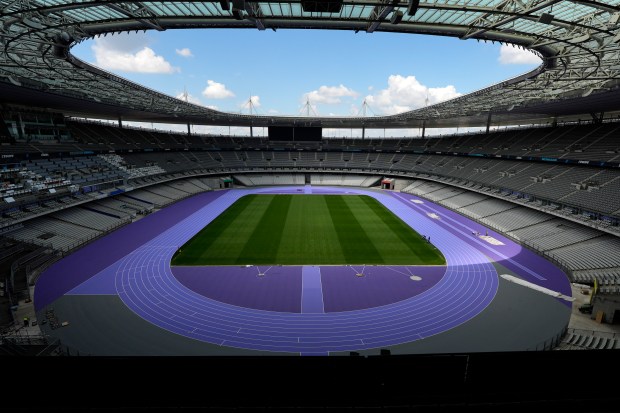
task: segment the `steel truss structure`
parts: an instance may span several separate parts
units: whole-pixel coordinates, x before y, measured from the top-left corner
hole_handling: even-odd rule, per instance
[[[326,1],[215,1],[17,0],[0,0],[0,101],[51,108],[68,114],[160,122],[244,126],[298,125],[336,128],[439,127],[536,123],[592,117],[596,119],[620,109],[620,31],[620,0],[427,0],[382,0],[330,1],[335,8],[329,12],[321,11]],[[392,32],[450,36],[466,40],[480,40],[513,44],[530,50],[542,57],[542,64],[533,71],[448,101],[392,116],[358,117],[256,116],[220,112],[182,101],[129,81],[81,61],[70,53],[71,46],[86,39],[129,31],[182,29],[180,28],[242,28],[258,30],[297,29],[333,29],[372,32]]]

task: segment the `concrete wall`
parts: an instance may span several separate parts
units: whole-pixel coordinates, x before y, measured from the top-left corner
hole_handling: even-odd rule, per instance
[[[600,294],[593,298],[593,311],[591,317],[592,319],[596,319],[596,316],[600,310],[604,313],[603,322],[611,324],[613,323],[618,324],[620,323],[620,315],[614,319],[615,311],[620,309],[620,296],[616,295],[600,295]]]

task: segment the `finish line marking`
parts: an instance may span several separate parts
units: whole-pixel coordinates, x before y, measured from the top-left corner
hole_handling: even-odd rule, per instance
[[[506,274],[502,274],[499,276],[506,280],[535,290],[543,293],[549,295],[571,302],[575,301],[575,297],[570,297],[563,294],[546,288],[519,278],[512,275]]]

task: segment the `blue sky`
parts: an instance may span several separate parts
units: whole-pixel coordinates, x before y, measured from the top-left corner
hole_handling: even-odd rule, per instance
[[[81,43],[72,49],[72,53],[82,59],[124,77],[172,96],[181,96],[186,89],[189,101],[225,111],[249,113],[247,102],[252,97],[255,114],[299,115],[307,98],[312,106],[311,115],[358,115],[365,98],[369,106],[368,114],[392,114],[425,106],[427,98],[431,104],[467,93],[530,70],[538,65],[540,60],[530,53],[508,46],[446,37],[384,33],[367,34],[363,32],[308,30],[205,30],[196,29],[110,35]]]

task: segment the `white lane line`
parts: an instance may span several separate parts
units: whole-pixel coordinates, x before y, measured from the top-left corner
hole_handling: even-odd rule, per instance
[[[174,294],[168,296],[171,300],[175,298],[186,299],[190,299],[189,303],[182,302],[168,303],[165,309],[154,309],[156,312],[156,318],[159,319],[163,312],[170,312],[174,310],[179,310],[183,313],[190,313],[197,308],[199,309],[199,318],[205,318],[206,324],[213,328],[212,320],[210,318],[213,314],[209,311],[214,308],[210,305],[206,305],[201,301],[197,302],[196,297],[192,294],[188,294],[188,291],[179,288],[177,284],[171,282],[172,275],[169,270],[169,264],[164,263],[160,252],[149,252],[148,249],[142,252],[147,254],[140,257],[133,257],[132,260],[138,262],[147,271],[163,271],[163,277],[149,277],[142,274],[137,270],[140,266],[134,266],[133,273],[131,269],[121,272],[120,277],[125,277],[133,274],[132,278],[136,287],[148,285],[156,285],[161,287],[161,281],[167,280],[164,284],[168,284],[173,288]],[[400,334],[400,332],[403,326],[399,325],[398,328],[392,328],[392,323],[389,321],[394,321],[398,320],[407,326],[407,328],[411,328],[410,324],[405,322],[403,318],[403,314],[396,310],[405,310],[405,314],[409,317],[414,315],[410,308],[410,305],[404,305],[405,309],[399,305],[387,312],[382,312],[381,317],[381,326],[372,326],[365,325],[364,332],[374,332],[381,331],[385,333],[386,339],[396,333]],[[480,289],[480,279],[476,280],[467,284],[468,289],[463,291],[463,285],[457,281],[462,280],[462,277],[453,277],[452,282],[446,285],[451,296],[458,299],[458,303],[462,303],[464,297],[460,297],[469,292],[474,292],[480,294],[484,292],[485,288]],[[434,326],[447,316],[454,316],[453,311],[448,311],[449,314],[445,314],[445,309],[441,308],[440,315],[435,312],[427,313],[425,310],[425,316],[421,321],[416,317],[412,320],[408,318],[408,321],[416,321],[421,324],[418,328],[425,328]],[[485,265],[477,264],[477,260],[474,260],[470,257],[458,257],[461,259],[452,259],[458,264],[463,264],[467,268],[474,266],[471,270],[472,275],[477,275],[481,268],[486,274]],[[269,326],[276,328],[282,328],[287,329],[287,326],[282,325],[290,322],[289,318],[297,318],[296,316],[286,317],[279,316],[274,320],[268,320]],[[143,299],[155,298],[152,291],[148,296],[138,296],[136,305],[141,306],[146,306],[148,311],[150,304]],[[251,346],[257,342],[274,341],[272,336],[269,340],[264,337],[269,332],[264,332],[257,337],[253,337],[251,343],[244,343]],[[371,314],[357,314],[353,317],[357,322],[361,318],[367,318],[370,324],[376,323]],[[253,321],[261,321],[265,318],[260,316],[258,320],[254,314],[243,314],[248,317]],[[223,339],[231,336],[225,331],[219,334]],[[224,317],[224,320],[215,320],[218,321],[226,321],[227,313],[218,313],[219,317]],[[463,271],[465,268],[460,268],[457,272],[469,274],[470,271]],[[182,228],[182,237],[187,237],[185,228]],[[436,303],[443,300],[430,300],[429,296],[429,303]],[[217,343],[214,338],[209,338],[208,341]],[[131,285],[130,290],[133,294],[137,293],[131,287],[135,285]],[[342,317],[348,322],[354,321],[346,317]],[[327,327],[328,332],[331,332],[331,326],[322,327]],[[181,323],[184,321],[177,318],[176,321]],[[467,304],[466,309],[470,308],[472,304]],[[352,336],[352,332],[345,335],[348,337]],[[358,329],[361,327],[356,325],[354,328]],[[216,326],[218,331],[223,329]],[[420,316],[419,311],[414,314]],[[226,339],[220,343],[228,342]],[[304,330],[303,325],[299,330]],[[340,321],[340,317],[334,317]],[[197,306],[191,305],[192,303],[197,304]],[[362,267],[363,272],[366,267]],[[192,312],[196,315],[196,310]],[[403,338],[399,336],[399,341]],[[169,234],[175,236],[177,234]],[[474,298],[473,302],[477,302]],[[337,336],[341,336],[340,332]],[[418,334],[418,337],[423,337]],[[298,335],[297,339],[300,341]],[[255,334],[249,333],[254,336]]]
[[[525,271],[536,278],[542,281],[546,281],[548,279],[535,272],[529,268],[514,260],[492,247],[476,239],[477,240],[472,240],[478,245],[490,251],[492,251],[499,256],[499,257],[512,263],[521,269]],[[466,224],[461,222],[455,219],[446,216],[447,220],[452,221],[456,225],[467,228],[468,232],[472,229]],[[459,233],[467,237],[467,233],[457,228],[453,225],[447,223],[445,219],[443,223],[454,231]],[[428,210],[436,211],[433,208],[427,207]],[[396,197],[403,199],[403,197],[395,194]],[[467,218],[471,220],[468,216]]]

